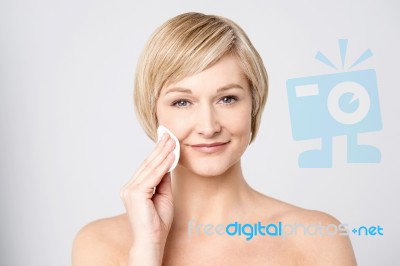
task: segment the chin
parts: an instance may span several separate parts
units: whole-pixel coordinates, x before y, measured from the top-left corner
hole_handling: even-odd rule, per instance
[[[229,164],[228,162],[220,162],[216,161],[210,162],[208,159],[206,162],[202,162],[202,160],[197,160],[196,162],[192,163],[189,165],[183,166],[186,170],[191,172],[197,175],[208,177],[215,176],[223,175],[226,172],[231,168],[233,164]]]
[[[225,173],[227,170],[226,168],[222,169],[221,167],[206,167],[208,168],[194,169],[191,171],[198,175],[207,177],[218,176],[219,176]]]

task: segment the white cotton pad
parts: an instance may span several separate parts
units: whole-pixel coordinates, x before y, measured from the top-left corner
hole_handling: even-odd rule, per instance
[[[175,147],[173,151],[173,153],[175,156],[174,162],[173,163],[168,172],[170,172],[175,169],[176,166],[179,160],[180,154],[180,145],[178,140],[176,136],[169,130],[165,127],[161,125],[157,128],[158,142],[160,141],[164,133],[168,133],[170,136],[175,142]]]

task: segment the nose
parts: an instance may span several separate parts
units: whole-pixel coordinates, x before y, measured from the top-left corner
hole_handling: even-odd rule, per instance
[[[197,133],[202,135],[207,138],[210,138],[217,134],[221,131],[221,127],[216,110],[214,109],[212,105],[203,105],[202,107],[198,109],[198,112],[196,122],[195,120],[196,125],[196,129]]]

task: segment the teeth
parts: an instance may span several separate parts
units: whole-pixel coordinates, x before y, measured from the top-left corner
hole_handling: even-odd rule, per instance
[[[168,133],[170,136],[175,142],[175,147],[173,152],[175,156],[174,162],[173,163],[170,168],[168,172],[170,172],[175,169],[176,166],[179,160],[180,154],[180,144],[177,138],[170,130],[165,127],[161,125],[157,128],[158,142],[159,142],[161,138],[164,133]]]

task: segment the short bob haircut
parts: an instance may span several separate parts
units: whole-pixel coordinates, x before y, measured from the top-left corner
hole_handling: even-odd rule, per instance
[[[252,134],[250,144],[255,138],[260,125],[261,117],[266,101],[268,92],[268,80],[267,73],[261,58],[244,31],[235,22],[223,17],[190,12],[179,15],[165,22],[152,34],[143,51],[137,65],[134,88],[134,105],[137,116],[146,133],[155,142],[157,138],[156,130],[158,126],[156,110],[156,103],[162,88],[166,83],[176,82],[184,78],[201,72],[214,64],[225,55],[234,54],[238,59],[249,82],[252,95],[252,117],[251,128]]]

